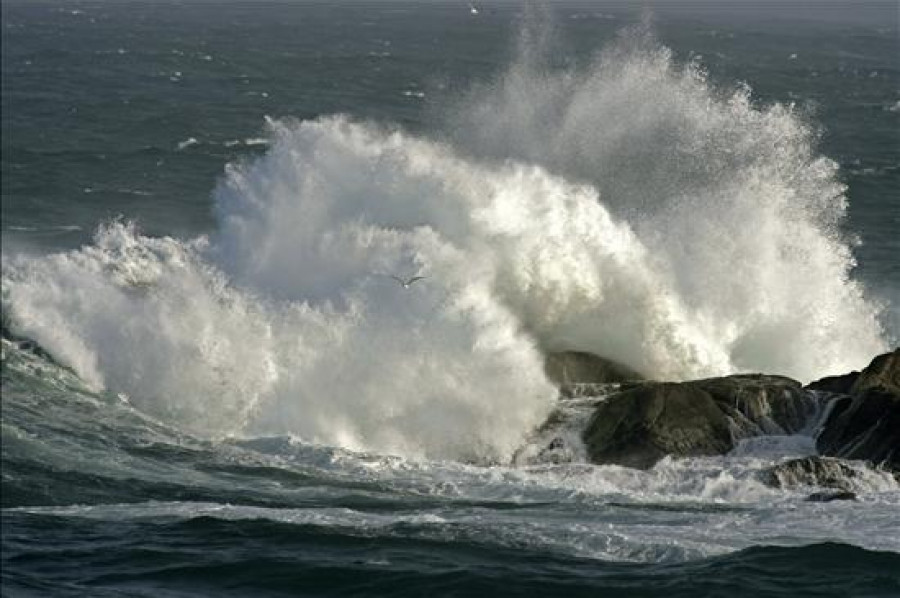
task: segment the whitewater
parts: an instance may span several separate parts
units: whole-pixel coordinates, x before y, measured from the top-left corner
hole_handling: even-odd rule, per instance
[[[895,305],[855,277],[858,240],[847,225],[848,190],[838,164],[820,151],[822,131],[809,107],[759,100],[747,84],[713,82],[699,58],[679,59],[642,21],[583,60],[564,61],[542,12],[523,19],[512,65],[443,99],[427,87],[433,126],[424,130],[344,112],[306,118],[266,117],[255,132],[176,132],[156,164],[216,148],[254,148],[229,162],[210,187],[215,226],[203,234],[149,234],[141,221],[120,217],[100,222],[89,244],[50,252],[4,242],[2,269],[3,585],[18,595],[398,595],[597,595],[800,595],[814,588],[835,595],[890,595],[898,586],[900,485],[891,473],[850,461],[853,501],[809,502],[817,487],[773,488],[763,481],[774,463],[814,454],[819,412],[799,434],[745,439],[727,456],[664,459],[646,471],[589,463],[580,437],[597,404],[621,388],[598,384],[589,395],[564,400],[544,369],[548,353],[586,351],[631,367],[650,379],[677,381],[747,372],[785,375],[804,382],[861,368],[896,344]],[[180,200],[175,184],[168,199],[141,190],[140,201]],[[156,188],[139,181],[114,183],[123,190]],[[214,66],[220,54],[204,47],[202,62]],[[564,438],[566,458],[545,449]],[[425,277],[406,288],[394,278]]]
[[[847,204],[834,162],[815,153],[816,130],[792,105],[755,106],[747,87],[722,90],[711,85],[699,63],[678,64],[644,27],[637,27],[580,69],[558,71],[546,65],[530,36],[518,64],[448,110],[452,134],[436,139],[404,133],[400,128],[339,115],[305,121],[271,119],[265,124],[269,148],[261,158],[231,164],[214,192],[217,232],[189,240],[143,237],[136,225],[118,220],[100,227],[91,246],[45,257],[3,256],[4,309],[16,333],[33,339],[94,389],[120,393],[141,410],[208,437],[290,434],[315,443],[415,457],[504,462],[546,416],[557,396],[541,367],[546,351],[582,350],[613,358],[653,378],[678,380],[739,372],[768,372],[807,380],[860,367],[888,346],[878,322],[879,307],[849,275],[853,262],[850,240],[838,229]],[[389,276],[426,275],[427,280],[402,290]]]
[[[560,3],[555,29],[548,11],[481,4],[477,15],[439,3],[284,3],[260,11],[241,3],[173,3],[162,13],[134,3],[80,3],[77,9],[52,3],[4,6],[4,134],[4,229],[2,267],[2,579],[4,596],[548,595],[703,596],[893,595],[900,591],[900,485],[890,472],[850,460],[844,483],[856,500],[812,501],[820,486],[776,488],[765,482],[772,465],[817,453],[815,435],[830,405],[824,398],[799,434],[742,439],[726,456],[665,458],[646,470],[589,463],[581,437],[598,404],[622,390],[617,384],[560,389],[544,370],[549,353],[584,350],[625,365],[652,379],[676,381],[748,372],[785,375],[804,382],[861,368],[900,339],[890,269],[890,240],[856,216],[890,219],[876,191],[890,183],[892,154],[874,149],[853,167],[879,169],[862,182],[847,171],[847,156],[825,156],[826,132],[814,105],[762,99],[749,85],[707,73],[703,57],[678,53],[658,40],[647,19],[613,33],[618,13],[596,17],[610,35],[592,54],[568,52],[566,27],[587,27],[594,13]],[[817,68],[807,91],[846,81],[815,62],[828,52],[794,31],[754,41],[745,22],[719,50],[777,74],[784,68]],[[482,78],[467,71],[482,39],[495,39],[507,20],[518,32],[511,59]],[[447,57],[466,75],[461,88],[426,79]],[[868,47],[842,40],[838,48],[882,55],[880,37]],[[60,104],[41,104],[49,87],[68,90]],[[685,46],[705,47],[708,25],[699,26]],[[888,85],[862,70],[856,87]],[[448,37],[429,47],[431,37],[464,30],[461,46]],[[868,136],[896,113],[879,109]],[[42,114],[66,115],[48,129]],[[729,54],[747,44],[760,56]],[[425,277],[405,289],[395,278]]]

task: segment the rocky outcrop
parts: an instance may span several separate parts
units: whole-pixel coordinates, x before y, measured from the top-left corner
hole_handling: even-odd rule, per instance
[[[817,448],[821,454],[851,459],[860,459],[887,466],[896,471],[900,471],[900,395],[889,392],[881,388],[872,388],[855,397],[844,397],[837,400],[816,441]]]
[[[828,376],[812,382],[805,387],[809,390],[828,392],[834,394],[860,394],[869,388],[881,386],[896,394],[900,392],[900,359],[897,348],[894,352],[878,356],[861,372],[855,370],[847,374]]]
[[[562,405],[583,405],[590,415],[582,436],[589,461],[600,464],[614,464],[647,469],[666,456],[680,457],[723,454],[732,450],[739,439],[762,435],[799,433],[810,425],[823,410],[826,414],[816,441],[821,455],[872,462],[900,473],[900,349],[880,356],[862,371],[822,379],[802,388],[798,382],[781,376],[738,375],[679,383],[645,381],[638,371],[589,353],[565,352],[550,354],[545,363],[546,375],[560,386]],[[540,431],[546,438],[546,451],[556,451],[557,428],[565,427],[552,417]],[[837,495],[848,490],[836,488]]]
[[[861,372],[851,388],[851,394],[858,396],[864,393],[870,389],[879,388],[893,395],[900,395],[900,347],[891,352],[878,356]]]
[[[805,387],[806,389],[835,394],[849,394],[855,382],[859,376],[860,372],[854,371],[848,374],[825,377],[810,383]]]
[[[735,425],[737,438],[743,438],[766,434],[791,434],[801,431],[819,409],[819,402],[815,396],[803,390],[799,382],[786,377],[757,374],[745,374],[684,383],[708,392]]]
[[[778,488],[796,488],[806,486],[812,486],[831,489],[843,492],[852,492],[854,488],[853,479],[857,477],[857,471],[842,460],[834,458],[812,456],[803,458],[789,460],[774,466],[765,471],[763,475],[763,480],[767,485]]]
[[[598,464],[615,464],[642,469],[651,467],[659,460],[667,455],[704,455],[725,453],[732,445],[729,422],[710,396],[682,384],[663,383],[630,390],[611,397],[599,405],[593,415],[583,436],[589,459]]]
[[[547,376],[551,381],[560,386],[575,384],[596,384],[617,383],[638,380],[645,380],[644,376],[626,365],[586,352],[566,351],[562,352],[550,353],[545,359],[545,371]]]
[[[821,454],[851,459],[865,460],[885,466],[895,471],[900,471],[900,348],[892,352],[877,357],[855,379],[849,391],[849,395],[835,399],[817,438],[817,448]]]
[[[682,383],[647,383],[612,396],[598,405],[583,436],[590,460],[596,463],[609,463],[638,468],[650,468],[663,456],[691,456],[723,454],[729,452],[739,439],[764,434],[788,434],[801,430],[818,408],[814,395],[803,390],[798,382],[784,377],[759,375],[737,375]]]

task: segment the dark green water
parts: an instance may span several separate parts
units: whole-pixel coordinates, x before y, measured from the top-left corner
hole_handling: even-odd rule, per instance
[[[317,526],[290,525],[261,521],[230,522],[204,516],[182,523],[69,523],[61,528],[56,517],[32,515],[14,518],[14,532],[3,536],[10,552],[29,553],[35,536],[54,544],[39,558],[19,556],[4,561],[11,574],[5,580],[8,589],[26,594],[140,596],[165,595],[177,586],[180,595],[261,596],[321,595],[336,596],[414,596],[428,594],[459,596],[497,594],[512,596],[555,595],[594,596],[599,592],[611,596],[724,596],[728,595],[891,596],[898,592],[897,555],[826,543],[799,548],[755,547],[729,555],[678,565],[639,565],[557,557],[540,551],[490,547],[441,540],[373,539],[332,533]],[[70,560],[80,561],[82,570],[73,576]]]

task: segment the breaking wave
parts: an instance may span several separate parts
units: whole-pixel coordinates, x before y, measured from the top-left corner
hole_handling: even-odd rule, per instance
[[[587,66],[562,70],[548,67],[539,42],[527,41],[520,61],[490,84],[477,88],[451,111],[452,134],[435,140],[343,116],[268,122],[269,150],[256,160],[230,165],[214,194],[219,226],[212,235],[187,241],[142,236],[131,223],[115,222],[100,227],[91,246],[51,256],[3,258],[4,309],[15,332],[33,338],[93,387],[121,393],[142,410],[207,435],[293,434],[307,441],[417,457],[505,461],[550,410],[556,391],[543,373],[543,354],[548,350],[583,349],[621,361],[655,378],[682,378],[759,370],[805,379],[860,367],[886,347],[877,320],[879,309],[849,275],[854,262],[849,244],[838,231],[847,204],[834,162],[817,154],[815,130],[790,105],[755,106],[747,89],[717,90],[696,63],[678,64],[644,29],[628,30]],[[405,289],[393,276],[427,276]]]

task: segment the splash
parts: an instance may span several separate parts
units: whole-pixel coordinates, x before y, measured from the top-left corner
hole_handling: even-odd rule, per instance
[[[567,180],[591,184],[611,214],[628,223],[650,260],[657,282],[657,297],[674,297],[687,309],[690,329],[709,340],[694,369],[668,368],[636,359],[632,352],[622,355],[621,343],[607,347],[603,327],[582,321],[558,343],[574,348],[611,352],[656,374],[679,376],[728,371],[766,371],[805,379],[858,366],[886,347],[877,319],[880,309],[848,275],[855,263],[848,241],[838,227],[846,215],[846,188],[839,180],[837,163],[816,153],[817,129],[791,105],[755,106],[746,84],[727,90],[713,87],[699,63],[676,64],[669,49],[657,43],[647,18],[640,25],[622,30],[617,40],[582,68],[552,68],[554,38],[532,18],[522,29],[518,62],[490,84],[479,86],[449,112],[449,137],[460,151],[481,161],[513,160],[539,165]]]
[[[493,85],[476,91],[454,111],[455,136],[443,143],[338,115],[305,122],[269,121],[269,152],[252,162],[231,165],[214,193],[219,226],[213,235],[188,241],[141,236],[133,226],[115,222],[100,228],[92,245],[71,253],[3,261],[4,304],[18,332],[33,338],[95,387],[125,393],[143,410],[205,435],[294,434],[308,441],[417,457],[506,461],[551,408],[555,392],[542,370],[544,351],[576,348],[612,357],[654,377],[678,379],[756,369],[805,379],[859,367],[885,347],[876,323],[877,310],[848,276],[853,257],[836,230],[846,204],[832,161],[814,155],[814,133],[788,106],[756,108],[745,88],[726,93],[714,89],[696,64],[676,65],[667,51],[642,32],[631,31],[584,70],[558,72],[541,65],[534,50]],[[428,275],[427,279],[405,290],[391,276]]]

